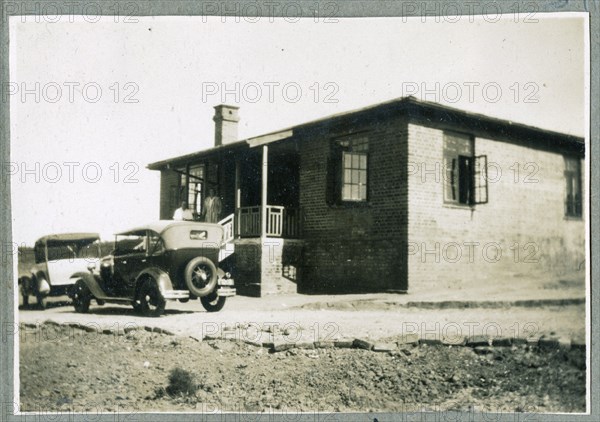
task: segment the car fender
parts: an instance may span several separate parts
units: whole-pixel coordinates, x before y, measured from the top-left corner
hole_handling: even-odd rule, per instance
[[[31,286],[34,294],[40,293],[45,296],[50,294],[51,286],[45,271],[38,265],[35,265],[31,270]]]
[[[172,291],[173,289],[172,281],[167,273],[161,269],[156,267],[151,267],[145,269],[140,273],[136,279],[136,290],[139,288],[144,277],[148,275],[155,279],[162,294],[166,291]]]
[[[33,278],[34,282],[32,283],[34,287],[36,292],[43,295],[50,295],[51,287],[48,281],[48,277],[42,272],[38,272]]]
[[[94,297],[97,298],[106,296],[106,294],[101,287],[99,283],[97,278],[92,274],[88,272],[79,272],[71,275],[70,280],[71,278],[75,284],[77,280],[82,280],[87,286]]]

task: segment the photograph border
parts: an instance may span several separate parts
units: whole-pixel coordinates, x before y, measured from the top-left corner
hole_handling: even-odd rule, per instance
[[[600,420],[600,394],[598,373],[600,369],[600,346],[596,340],[600,337],[598,331],[600,323],[598,283],[598,254],[600,243],[598,228],[591,223],[600,221],[599,202],[600,166],[592,166],[591,162],[599,162],[600,94],[599,87],[600,1],[592,0],[571,1],[565,0],[532,1],[513,0],[502,2],[488,0],[453,0],[461,12],[473,10],[477,16],[478,5],[496,4],[500,9],[519,6],[522,10],[531,10],[531,5],[535,6],[536,13],[577,12],[589,13],[589,124],[589,149],[586,153],[586,165],[589,170],[587,205],[588,219],[586,227],[587,245],[591,259],[586,262],[590,277],[587,291],[590,295],[587,310],[591,328],[587,336],[590,367],[587,375],[590,385],[588,408],[590,415],[557,413],[516,415],[512,413],[496,414],[493,420],[542,420],[546,421],[585,420]],[[15,323],[18,293],[15,289],[16,254],[13,250],[11,192],[10,178],[3,178],[0,188],[0,243],[2,247],[2,264],[1,269],[3,294],[0,295],[0,324],[2,328],[2,341],[0,353],[0,399],[2,403],[0,422],[38,419],[31,415],[13,415],[11,411],[18,383],[14,376],[18,336],[8,335]],[[84,7],[92,3],[106,5],[105,10],[100,10],[102,15],[114,16],[114,9],[108,10],[108,5],[118,5],[120,10],[129,10],[132,16],[218,16],[213,6],[232,1],[182,0],[28,0],[18,1],[2,0],[1,58],[2,86],[10,80],[9,33],[9,16],[35,15],[40,5],[51,3],[75,15],[83,14]],[[417,0],[367,1],[277,0],[235,0],[242,8],[244,4],[270,3],[275,4],[295,3],[301,6],[302,17],[312,17],[309,10],[317,4],[335,4],[336,18],[353,17],[405,17],[435,16],[440,4],[449,3],[442,0],[431,1]],[[92,417],[95,421],[136,420],[184,421],[201,420],[239,420],[235,413],[210,414],[190,413],[125,413],[121,415],[108,413]],[[0,160],[4,163],[10,162],[10,101],[3,99],[0,115]],[[352,420],[407,420],[401,414],[384,412],[370,413],[350,413]],[[345,420],[349,414],[325,414],[307,413],[293,419],[298,420]],[[451,412],[460,420],[484,420],[481,415],[465,412]],[[420,420],[445,420],[440,414],[425,412]],[[68,421],[89,420],[92,415],[70,414]],[[272,17],[282,17],[281,8],[274,7]],[[265,415],[268,420],[280,419],[276,414]],[[53,412],[49,412],[49,420],[62,420],[55,417]],[[406,5],[417,5],[416,9]]]

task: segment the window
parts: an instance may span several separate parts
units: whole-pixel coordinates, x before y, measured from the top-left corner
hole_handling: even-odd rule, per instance
[[[565,157],[565,169],[566,191],[565,212],[566,216],[575,217],[582,217],[581,175],[581,163],[579,158],[573,157]]]
[[[205,175],[205,167],[202,163],[197,165],[194,165],[178,170],[181,174],[180,178],[179,193],[179,198],[176,202],[176,208],[180,206],[181,201],[186,201],[190,210],[191,210],[195,217],[200,216],[202,209],[202,191]]]
[[[346,202],[347,203],[355,203],[366,202],[368,199],[368,137],[364,135],[353,135],[333,140],[332,145],[328,173],[329,178],[328,203],[333,204]]]
[[[208,235],[207,231],[205,230],[194,230],[190,231],[190,239],[193,240],[206,240]]]
[[[149,255],[159,255],[163,253],[164,251],[164,245],[162,240],[158,234],[158,233],[151,231],[149,231],[148,240],[149,246],[148,251],[149,249]]]
[[[46,258],[45,252],[45,248],[44,244],[38,243],[37,242],[34,248],[35,264],[45,262]]]
[[[201,211],[202,201],[202,186],[204,178],[204,165],[197,165],[189,167],[189,175],[188,202],[188,206],[192,211],[195,215],[200,215],[202,210]]]
[[[474,142],[472,137],[468,135],[446,132],[444,135],[443,165],[444,173],[444,202],[449,204],[466,205],[473,206],[471,205],[487,203],[487,156],[484,155],[475,157],[473,152],[474,148]]]
[[[142,232],[137,232],[125,234],[120,234],[116,236],[114,255],[116,256],[142,252],[144,254],[147,250],[147,237],[145,231],[140,231]]]

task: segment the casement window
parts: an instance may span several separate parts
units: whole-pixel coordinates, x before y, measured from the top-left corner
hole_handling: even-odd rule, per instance
[[[189,166],[189,173],[188,196],[187,200],[188,204],[188,208],[196,215],[200,215],[202,211],[202,189],[204,178],[204,171],[205,169],[203,165]]]
[[[202,191],[205,175],[205,166],[201,164],[199,165],[193,165],[176,170],[180,173],[180,180],[177,197],[178,196],[175,209],[180,206],[181,201],[187,201],[188,207],[195,215],[200,215],[202,204]]]
[[[565,157],[565,173],[566,188],[565,211],[565,215],[569,217],[582,217],[582,197],[581,190],[582,186],[581,181],[581,162],[579,158],[575,157]]]
[[[366,203],[368,199],[368,152],[369,144],[368,137],[363,134],[358,135],[353,135],[335,139],[332,141],[330,154],[328,165],[328,191],[327,200],[330,205],[339,204]]]
[[[483,155],[479,156],[474,156],[474,141],[472,137],[468,135],[449,132],[444,132],[444,138],[443,163],[444,203],[469,206],[487,203],[488,199],[487,174],[487,156]]]

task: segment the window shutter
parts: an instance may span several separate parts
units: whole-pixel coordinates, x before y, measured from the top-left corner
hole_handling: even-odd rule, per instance
[[[487,155],[482,155],[480,156],[474,157],[472,190],[473,192],[471,203],[475,205],[478,204],[484,204],[488,203],[488,192]]]

